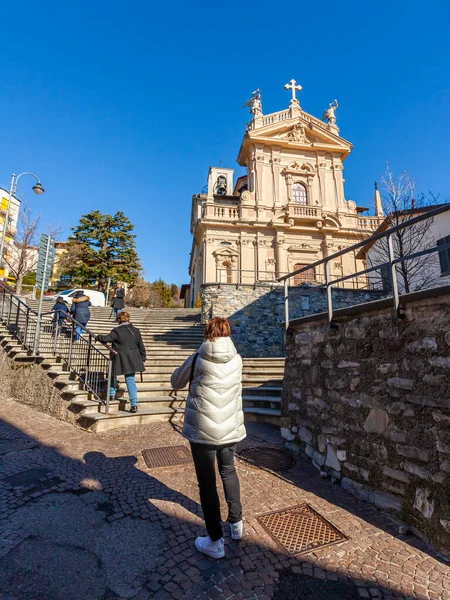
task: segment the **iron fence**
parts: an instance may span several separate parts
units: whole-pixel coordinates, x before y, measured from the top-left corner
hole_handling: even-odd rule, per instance
[[[388,290],[385,297],[392,295],[394,314],[399,315],[399,287],[397,277],[397,270],[402,263],[435,253],[443,252],[450,249],[450,243],[436,245],[402,256],[395,256],[393,238],[394,234],[407,228],[413,227],[421,222],[435,217],[450,210],[450,204],[446,204],[390,228],[322,259],[280,277],[276,281],[284,283],[285,321],[285,330],[289,328],[289,281],[294,278],[310,270],[323,266],[325,282],[316,287],[326,289],[327,296],[328,322],[332,322],[334,310],[333,308],[332,293],[333,288],[338,286],[351,279],[358,278],[365,278],[367,287],[377,288],[372,281],[384,282],[386,273],[389,280]],[[386,239],[387,260],[359,271],[338,277],[333,277],[330,266],[336,259],[348,253],[352,253],[368,245]]]
[[[21,348],[31,356],[55,357],[61,359],[69,371],[75,375],[79,381],[81,389],[87,390],[89,394],[104,404],[106,414],[109,414],[109,394],[112,377],[112,358],[110,349],[96,341],[95,334],[79,323],[69,314],[59,317],[52,312],[44,312],[38,320],[38,312],[31,308],[8,290],[0,282],[0,320],[15,340],[19,342]]]

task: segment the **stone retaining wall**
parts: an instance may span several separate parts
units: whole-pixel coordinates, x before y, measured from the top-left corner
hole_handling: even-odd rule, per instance
[[[343,486],[362,498],[394,513],[446,552],[450,554],[450,290],[447,286],[431,298],[431,293],[413,294],[403,297],[404,319],[397,319],[384,301],[379,310],[368,312],[359,309],[357,315],[338,317],[334,328],[330,329],[324,320],[305,319],[293,325],[288,336],[282,406],[282,434],[291,450],[305,452],[318,469],[341,481]]]
[[[204,322],[213,316],[228,317],[232,330],[232,337],[240,353],[246,357],[280,357],[284,355],[283,342],[284,332],[281,325],[284,321],[284,288],[282,284],[266,284],[246,285],[226,284],[204,284],[201,289],[202,307],[202,321]],[[310,286],[289,287],[289,296],[290,318],[296,318],[322,312],[327,310],[326,290]],[[378,291],[341,289],[333,289],[333,306],[340,308],[370,301],[382,297],[383,293]]]

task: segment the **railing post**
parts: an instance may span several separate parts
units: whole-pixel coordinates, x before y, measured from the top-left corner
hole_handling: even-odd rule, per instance
[[[54,337],[53,350],[53,354],[56,355],[57,351],[57,343],[59,336],[59,318],[56,318],[55,323]]]
[[[285,322],[285,328],[286,332],[289,327],[289,296],[288,298],[289,290],[289,280],[285,278],[284,283],[284,300]]]
[[[393,300],[395,315],[398,316],[399,303],[399,299],[398,284],[396,272],[396,266],[394,263],[394,254],[392,240],[392,234],[387,235],[388,252],[390,267],[390,271],[392,286]]]
[[[85,374],[86,380],[86,384],[89,389],[89,381],[90,363],[91,355],[92,339],[92,335],[90,332],[88,335],[88,346],[86,364],[86,376]]]
[[[9,327],[11,311],[12,309],[12,295],[9,295],[9,306],[7,322],[7,327]]]
[[[25,330],[23,344],[23,346],[26,350],[27,348],[28,331],[29,323],[29,314],[30,310],[28,306],[27,307],[25,321]]]
[[[284,343],[284,349],[286,349],[287,341],[287,333],[289,326],[289,280],[287,277],[284,281],[284,301],[285,323],[285,327],[283,343]]]
[[[4,307],[6,291],[7,290],[3,289],[2,306],[2,314],[1,316],[3,321],[4,315]]]
[[[325,279],[327,295],[328,314],[328,318],[329,324],[331,324],[333,316],[332,292],[332,287],[330,281],[330,266],[329,268],[330,261],[326,259],[325,264]]]
[[[69,350],[68,363],[69,368],[71,368],[72,358],[73,345],[74,337],[74,328],[75,324],[73,320],[72,321],[72,326],[70,334],[69,346]]]
[[[105,414],[108,416],[109,412],[110,393],[112,374],[112,359],[110,356],[109,362],[108,369],[107,388],[106,393]]]

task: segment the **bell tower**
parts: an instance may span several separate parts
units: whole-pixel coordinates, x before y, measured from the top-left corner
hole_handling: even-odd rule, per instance
[[[233,196],[233,181],[234,169],[219,167],[210,167],[208,175],[208,191],[207,193],[208,201],[212,201],[215,196]]]

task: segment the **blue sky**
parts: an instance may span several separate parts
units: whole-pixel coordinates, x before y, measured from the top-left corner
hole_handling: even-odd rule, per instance
[[[345,163],[346,197],[366,206],[373,196],[373,181],[383,173],[388,159],[393,170],[408,169],[423,188],[450,200],[450,52],[448,40],[449,2],[346,1],[336,2],[173,2],[98,0],[72,3],[24,0],[1,5],[2,22],[0,111],[2,126],[0,153],[0,186],[8,188],[11,172],[35,171],[47,190],[40,198],[31,193],[32,179],[22,178],[18,193],[33,211],[42,213],[43,225],[60,221],[66,237],[81,215],[93,209],[111,213],[123,209],[135,226],[137,245],[148,279],[162,278],[178,284],[189,281],[187,271],[191,241],[189,222],[192,194],[202,191],[210,164],[234,167],[248,114],[242,106],[256,87],[261,89],[264,114],[287,108],[290,96],[283,85],[293,77],[304,87],[299,97],[303,109],[319,117],[332,99],[339,99],[338,119],[341,135],[353,143],[355,149]]]

